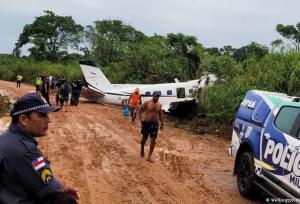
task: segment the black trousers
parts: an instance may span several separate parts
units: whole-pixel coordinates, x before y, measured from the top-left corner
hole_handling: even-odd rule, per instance
[[[49,105],[51,105],[49,98],[49,93],[42,93],[42,95],[46,100]]]
[[[21,85],[21,81],[19,80],[17,80],[17,87],[21,88],[20,87]]]

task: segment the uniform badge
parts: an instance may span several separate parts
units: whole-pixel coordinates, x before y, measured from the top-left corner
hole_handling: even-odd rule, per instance
[[[34,168],[36,171],[46,166],[47,165],[43,157],[40,157],[32,161],[32,164]]]
[[[44,183],[48,183],[52,181],[53,177],[52,173],[50,169],[44,168],[43,170],[42,168],[41,174],[41,178]]]

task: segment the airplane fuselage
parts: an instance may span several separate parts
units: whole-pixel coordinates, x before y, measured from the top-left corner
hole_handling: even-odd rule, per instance
[[[80,65],[88,86],[88,88],[96,93],[95,95],[91,94],[91,99],[99,103],[104,103],[120,105],[124,105],[129,98],[132,92],[137,88],[139,88],[142,98],[142,102],[152,99],[153,93],[158,92],[160,96],[159,101],[162,105],[163,110],[168,111],[171,105],[178,102],[195,100],[192,97],[193,91],[206,87],[208,81],[210,85],[210,83],[216,80],[216,78],[212,76],[203,76],[201,79],[184,82],[180,82],[175,78],[176,83],[153,84],[111,84],[109,81],[100,69],[96,67],[94,63],[87,61],[81,61]]]
[[[198,88],[198,80],[191,81],[178,83],[158,84],[152,85],[130,85],[126,88],[118,88],[123,85],[119,85],[113,86],[117,88],[107,91],[105,91],[103,96],[97,97],[97,102],[102,103],[121,105],[125,103],[129,98],[131,94],[135,88],[139,88],[142,99],[142,102],[152,99],[153,92],[159,92],[160,94],[159,102],[162,104],[164,110],[168,112],[169,105],[173,102],[178,102],[182,101],[193,100],[191,97],[192,92]]]

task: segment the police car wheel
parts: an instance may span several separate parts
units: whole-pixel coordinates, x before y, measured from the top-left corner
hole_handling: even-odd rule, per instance
[[[253,157],[251,153],[249,152],[245,152],[239,157],[237,169],[237,181],[239,192],[245,197],[250,198],[254,198],[255,192],[255,183],[254,185],[255,177],[255,170]]]

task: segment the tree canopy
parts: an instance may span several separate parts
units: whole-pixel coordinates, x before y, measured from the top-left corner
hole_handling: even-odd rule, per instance
[[[205,112],[211,122],[231,124],[235,111],[247,90],[252,89],[280,92],[300,96],[299,88],[300,78],[300,22],[295,26],[278,24],[275,29],[285,40],[279,39],[271,41],[270,47],[254,42],[238,48],[227,45],[221,48],[215,47],[207,48],[202,45],[195,36],[191,36],[180,33],[170,33],[165,36],[156,34],[149,36],[120,20],[96,20],[93,25],[89,25],[84,28],[80,25],[75,23],[72,17],[59,16],[50,11],[45,11],[45,15],[36,18],[32,24],[25,25],[23,30],[18,39],[14,52],[15,56],[20,56],[20,48],[27,44],[32,45],[28,62],[23,58],[16,58],[10,59],[6,56],[0,57],[0,78],[12,80],[18,72],[27,73],[23,78],[31,79],[37,74],[44,74],[48,73],[67,76],[73,79],[82,75],[78,66],[77,60],[81,58],[95,61],[112,83],[162,83],[171,82],[176,78],[182,81],[198,78],[207,73],[213,73],[219,78],[214,85],[203,90],[199,93],[194,93],[197,98],[199,111]],[[57,63],[51,63],[54,61],[63,62],[64,65]],[[71,54],[70,49],[78,51]],[[286,39],[290,44],[285,44]],[[67,60],[69,66],[65,65]]]
[[[196,37],[192,36],[187,36],[181,33],[176,34],[172,33],[171,33],[167,35],[167,41],[172,50],[176,50],[175,51],[178,55],[183,56],[187,59],[188,63],[188,72],[191,79],[195,79],[197,74],[198,69],[199,71],[201,61],[200,58],[198,51],[202,48],[202,44],[198,44]]]
[[[75,23],[71,16],[57,16],[54,12],[50,11],[44,11],[45,15],[36,18],[32,24],[28,24],[24,26],[23,31],[20,35],[16,44],[14,51],[14,55],[20,55],[20,48],[28,43],[33,45],[29,50],[31,56],[35,59],[40,60],[57,61],[67,52],[62,52],[71,48],[75,49],[78,47],[80,39],[80,32],[82,32],[83,28],[81,25]]]
[[[105,20],[101,21],[95,21],[95,26],[90,26],[86,31],[86,35],[91,36],[89,41],[93,44],[91,52],[94,59],[100,63],[100,65],[105,66],[111,63],[118,62],[124,59],[127,53],[138,43],[143,41],[147,37],[141,32],[136,30],[136,29],[129,25],[124,24],[122,21],[116,20]]]
[[[286,39],[290,41],[295,47],[296,51],[299,51],[300,49],[300,23],[298,23],[297,22],[296,27],[293,25],[288,25],[278,24],[276,27],[276,31],[282,36]]]

